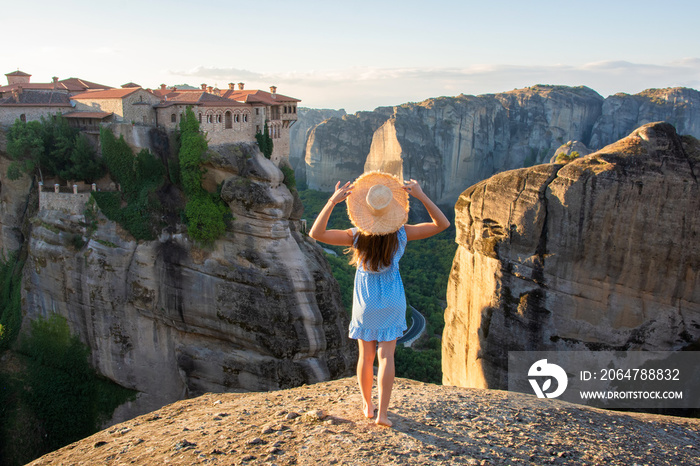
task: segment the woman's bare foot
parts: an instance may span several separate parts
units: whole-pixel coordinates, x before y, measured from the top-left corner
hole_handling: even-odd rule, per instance
[[[375,405],[371,402],[368,406],[363,400],[363,412],[366,418],[370,419],[374,417],[376,413],[377,409]]]
[[[390,427],[394,424],[387,418],[389,417],[377,417],[376,421],[375,422],[378,426],[389,427]]]

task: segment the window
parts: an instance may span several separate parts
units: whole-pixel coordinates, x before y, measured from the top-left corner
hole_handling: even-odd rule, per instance
[[[232,127],[232,115],[230,111],[226,111],[225,116],[225,128],[227,129],[231,129]]]
[[[248,115],[247,114],[243,114],[243,122],[247,122],[248,121],[248,117],[247,119]]]
[[[216,123],[221,123],[222,120],[221,115],[222,114],[217,114],[216,117]]]
[[[213,119],[212,120],[212,116],[213,115],[209,114],[207,116],[207,123],[212,123]]]
[[[21,114],[20,117],[20,121],[24,123],[26,123],[26,114]]]
[[[295,114],[297,113],[297,109],[295,105],[293,108],[292,106],[293,110],[294,115]]]
[[[234,117],[234,121],[237,123],[241,122],[240,121],[240,115],[238,114],[237,113]]]
[[[174,112],[171,116],[171,123],[176,123],[176,118],[177,118],[175,113]]]
[[[259,115],[259,108],[256,108],[255,111],[256,111],[256,115]]]
[[[201,125],[202,121],[202,114],[200,111],[198,114],[198,121]]]

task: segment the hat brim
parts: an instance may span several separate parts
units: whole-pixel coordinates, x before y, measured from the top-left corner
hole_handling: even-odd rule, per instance
[[[374,171],[365,173],[356,179],[351,192],[346,201],[349,217],[352,223],[362,233],[366,235],[383,235],[392,233],[398,230],[407,222],[409,209],[408,194],[403,188],[403,184],[398,177],[383,172]],[[392,191],[392,199],[389,204],[380,215],[375,214],[366,201],[367,194],[370,188],[380,183]]]

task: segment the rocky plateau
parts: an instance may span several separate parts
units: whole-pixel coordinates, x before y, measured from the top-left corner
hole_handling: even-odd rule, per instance
[[[555,400],[540,400],[531,395],[490,390],[440,386],[403,379],[396,380],[389,416],[394,424],[392,428],[380,428],[363,416],[359,408],[361,399],[354,377],[267,393],[227,394],[207,394],[195,399],[184,400],[110,428],[30,462],[34,466],[116,464],[162,465],[371,465],[491,465],[682,466],[696,465],[700,447],[700,420],[636,413],[621,413],[580,406]]]

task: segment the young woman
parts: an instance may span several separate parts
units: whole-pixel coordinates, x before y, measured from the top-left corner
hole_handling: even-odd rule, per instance
[[[446,229],[450,224],[444,214],[424,193],[415,180],[404,182],[389,174],[378,172],[368,172],[359,177],[354,183],[336,184],[335,191],[321,211],[309,233],[312,238],[327,244],[350,247],[353,254],[351,263],[357,267],[354,284],[352,318],[349,329],[349,337],[358,340],[359,354],[357,369],[358,382],[363,402],[362,412],[368,418],[376,417],[376,424],[389,427],[393,424],[388,418],[388,408],[395,375],[394,356],[396,341],[406,329],[406,303],[403,285],[399,272],[398,263],[404,252],[407,241],[428,238]],[[347,201],[348,214],[352,223],[355,227],[347,230],[327,230],[327,223],[334,206],[343,201]],[[433,222],[407,226],[409,193],[424,204]],[[373,365],[376,354],[379,360],[378,377],[378,411],[372,401]]]

